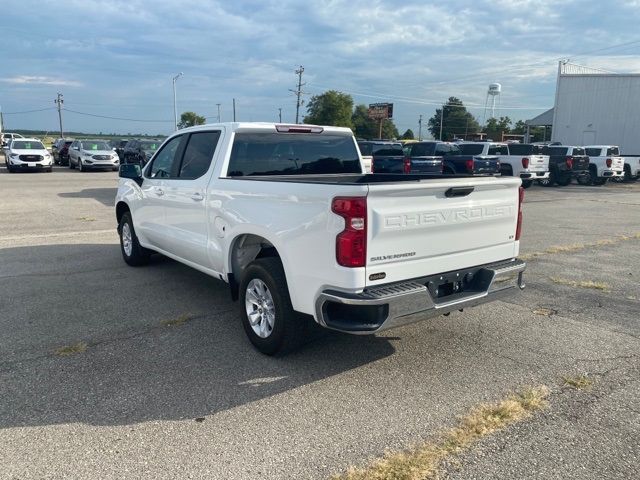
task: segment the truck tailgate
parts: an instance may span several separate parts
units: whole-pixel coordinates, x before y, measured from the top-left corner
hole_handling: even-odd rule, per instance
[[[509,177],[478,177],[433,179],[404,184],[370,185],[367,199],[368,219],[367,258],[366,277],[368,286],[420,277],[512,258],[518,254],[518,244],[515,240],[517,220],[520,179]]]
[[[545,155],[529,155],[528,157],[530,161],[529,164],[529,170],[535,172],[544,172],[548,171],[549,167],[549,157]]]

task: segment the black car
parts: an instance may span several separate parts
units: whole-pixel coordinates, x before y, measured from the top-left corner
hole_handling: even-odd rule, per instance
[[[552,186],[557,185],[562,186],[566,186],[570,184],[573,178],[580,179],[589,175],[589,159],[583,147],[575,146],[568,146],[553,144],[542,147],[542,153],[549,156],[549,165],[550,175],[548,181],[540,181],[543,186]]]
[[[58,138],[54,143],[51,149],[53,158],[55,164],[62,165],[68,165],[69,159],[69,154],[68,150],[70,146],[74,140],[67,138]]]
[[[127,142],[123,150],[123,157],[121,160],[122,163],[137,163],[143,166],[148,162],[158,148],[159,148],[163,141],[155,139],[134,139]]]
[[[124,149],[126,145],[129,141],[128,139],[120,139],[118,140],[113,140],[112,139],[111,144],[114,148],[120,159],[122,162],[124,155]]]

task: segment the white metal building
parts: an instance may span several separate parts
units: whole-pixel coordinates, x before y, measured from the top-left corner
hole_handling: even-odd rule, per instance
[[[552,126],[552,141],[557,141],[567,145],[579,145],[608,144],[620,146],[622,154],[640,154],[640,74],[616,74],[564,62],[560,62],[559,66]]]

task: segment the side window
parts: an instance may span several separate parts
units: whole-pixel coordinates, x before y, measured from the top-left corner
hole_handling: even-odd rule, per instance
[[[171,139],[158,153],[155,157],[151,166],[148,170],[147,173],[148,178],[170,178],[176,162],[177,160],[176,153],[184,136],[180,135]]]
[[[199,132],[191,134],[184,153],[180,169],[179,177],[186,179],[195,179],[200,177],[206,173],[212,161],[216,146],[220,136],[220,131],[212,131],[208,132]]]
[[[488,155],[508,155],[508,150],[506,145],[490,145],[488,149]]]

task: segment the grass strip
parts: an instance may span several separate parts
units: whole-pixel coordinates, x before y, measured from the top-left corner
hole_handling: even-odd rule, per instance
[[[446,458],[459,453],[487,435],[530,417],[533,413],[546,407],[549,390],[546,386],[524,388],[521,392],[511,394],[506,398],[496,403],[479,405],[471,409],[460,421],[456,427],[444,433],[438,441],[425,443],[401,452],[388,452],[381,458],[374,461],[369,465],[361,468],[352,467],[343,474],[331,477],[335,480],[419,480],[435,478],[441,464]]]

